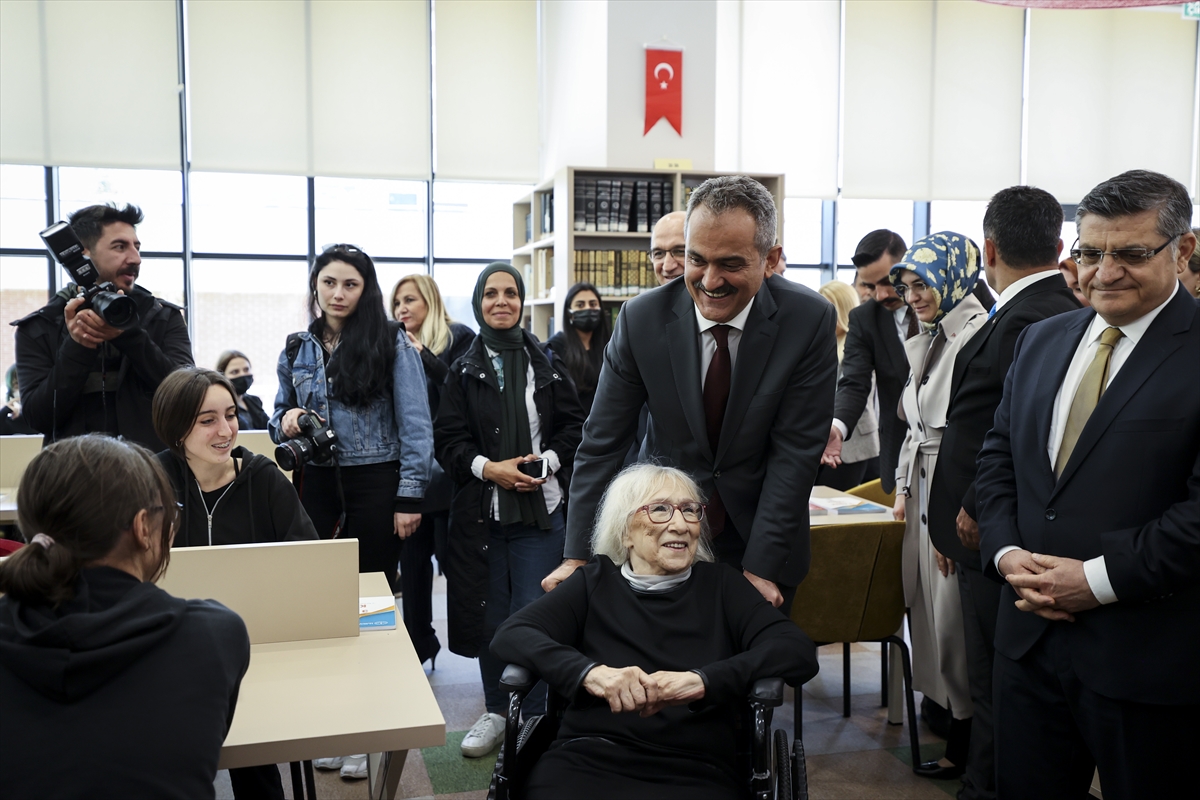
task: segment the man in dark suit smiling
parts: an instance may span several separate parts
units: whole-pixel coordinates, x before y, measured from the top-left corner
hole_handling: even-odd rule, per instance
[[[989,573],[1005,579],[995,641],[994,689],[998,796],[1002,798],[1085,798],[1094,764],[1106,798],[1184,797],[1195,789],[1190,763],[1200,745],[1200,681],[1196,680],[1200,648],[1200,306],[1182,290],[1175,276],[1196,247],[1188,190],[1168,176],[1140,170],[1124,173],[1097,186],[1082,200],[1075,215],[1079,238],[1071,254],[1079,266],[1080,286],[1093,308],[1061,314],[1030,326],[1019,338],[1002,399],[980,454],[976,492],[983,564]]]
[[[785,609],[809,566],[808,499],[831,422],[837,366],[834,307],[817,294],[776,275],[765,277],[780,259],[781,247],[775,244],[777,216],[773,199],[762,185],[746,177],[711,178],[693,192],[687,208],[685,273],[682,278],[634,298],[623,307],[605,356],[592,413],[586,424],[571,485],[564,564],[542,582],[549,591],[588,558],[592,525],[601,496],[634,440],[640,407],[647,404],[651,418],[639,456],[689,471],[709,497],[707,513],[717,559],[736,566],[767,600]]]

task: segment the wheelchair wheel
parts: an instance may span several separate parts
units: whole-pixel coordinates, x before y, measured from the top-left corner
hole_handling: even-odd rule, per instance
[[[795,800],[808,800],[806,763],[803,744],[801,739],[797,738],[793,743],[791,766],[791,777]]]
[[[776,730],[773,735],[775,794],[776,800],[792,800],[793,796],[792,770],[790,764],[787,732],[780,730]]]

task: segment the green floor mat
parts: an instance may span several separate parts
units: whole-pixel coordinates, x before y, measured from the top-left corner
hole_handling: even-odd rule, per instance
[[[435,795],[484,790],[489,787],[493,767],[500,748],[481,758],[466,758],[461,755],[460,745],[467,731],[448,732],[446,734],[446,743],[443,747],[422,748],[422,754],[427,772]]]

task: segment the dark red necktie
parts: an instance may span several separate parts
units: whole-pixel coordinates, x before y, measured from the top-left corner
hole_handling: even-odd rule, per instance
[[[723,420],[727,406],[731,383],[731,356],[728,345],[728,333],[730,329],[728,325],[718,325],[709,329],[713,336],[717,347],[707,370],[703,392],[703,399],[709,443],[715,458],[719,443]],[[715,485],[713,493],[709,499],[707,513],[710,523],[711,535],[716,536],[724,529],[725,519],[725,510]]]

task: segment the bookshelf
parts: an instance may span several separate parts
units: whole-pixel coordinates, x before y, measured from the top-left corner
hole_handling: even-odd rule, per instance
[[[647,206],[651,199],[651,184],[658,182],[662,189],[662,212],[685,209],[691,191],[709,178],[732,173],[719,172],[565,167],[514,203],[512,263],[523,273],[528,290],[523,325],[543,341],[561,327],[558,318],[567,290],[577,281],[603,276],[603,280],[591,280],[601,289],[603,306],[615,315],[621,304],[641,291],[658,285],[648,258],[652,227],[657,218],[648,207],[644,231],[636,210],[640,181],[646,184]],[[608,181],[611,206],[612,182],[619,181],[624,192],[627,183],[633,190],[626,199],[632,204],[628,225],[632,230],[575,230],[580,222],[586,227],[599,227],[599,217],[593,225],[577,206],[588,184]],[[774,197],[778,214],[778,243],[782,244],[784,180],[780,174],[745,173],[762,183]],[[608,280],[610,261],[614,280]]]

